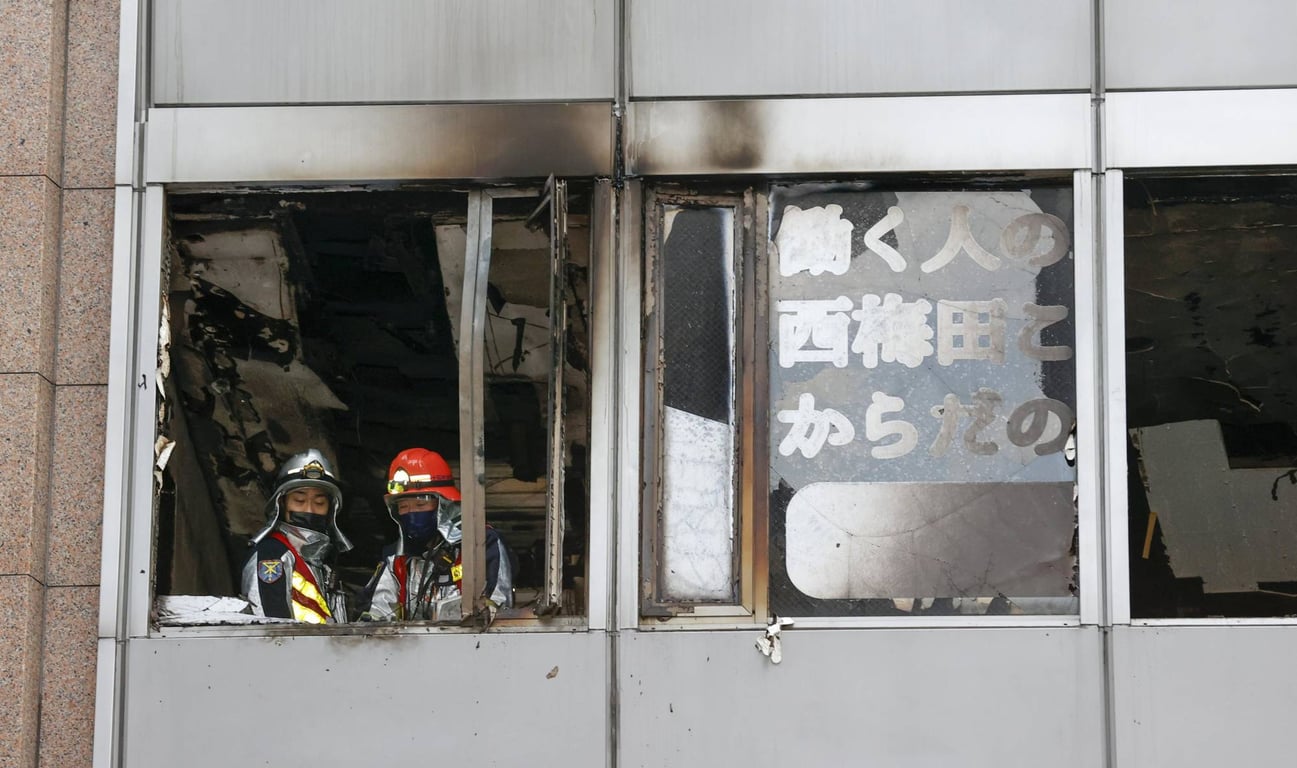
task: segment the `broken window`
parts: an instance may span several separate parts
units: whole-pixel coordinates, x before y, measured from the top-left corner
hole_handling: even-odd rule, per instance
[[[566,193],[561,216],[547,216],[543,226],[527,226],[545,190],[500,190],[493,210],[471,227],[471,200],[486,193],[449,190],[205,193],[169,195],[164,329],[169,335],[159,433],[169,455],[159,462],[155,586],[162,623],[240,622],[233,600],[213,604],[211,597],[236,596],[248,538],[265,524],[264,507],[283,459],[308,448],[318,448],[335,464],[345,497],[338,524],[356,546],[337,562],[344,584],[358,594],[398,531],[383,502],[388,464],[399,451],[416,446],[434,450],[450,463],[460,490],[483,501],[479,513],[464,512],[465,521],[486,519],[513,553],[514,607],[503,618],[583,615],[587,515],[589,263],[588,211],[593,189],[586,183]],[[482,446],[479,457],[462,456],[461,404],[477,384],[481,393],[469,443]],[[465,303],[485,307],[482,322],[463,323]],[[463,352],[468,348],[480,379],[464,375]],[[465,526],[465,545],[483,543]],[[211,596],[192,603],[176,596]]]
[[[1297,616],[1297,465],[1297,362],[1292,354],[1293,330],[1289,305],[1297,290],[1297,176],[1158,177],[1128,178],[1124,184],[1127,425],[1131,611],[1134,618]]]
[[[648,265],[645,405],[650,487],[645,497],[644,614],[701,613],[710,601],[753,607],[746,595],[768,594],[768,612],[790,616],[937,614],[1077,614],[1077,580],[1072,195],[1071,185],[986,183],[952,185],[798,184],[754,188],[725,197],[658,192],[645,206]],[[768,572],[751,576],[744,563],[763,559],[768,545]],[[704,576],[680,588],[679,563]],[[683,384],[690,401],[672,395],[673,380]]]

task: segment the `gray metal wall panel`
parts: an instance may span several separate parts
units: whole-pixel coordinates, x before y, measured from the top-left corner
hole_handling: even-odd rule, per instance
[[[1227,0],[1123,0],[1104,4],[1104,45],[1106,85],[1112,89],[1206,88],[1297,85],[1297,46],[1292,45],[1292,36],[1297,27],[1297,4],[1289,0],[1249,0],[1240,3]]]
[[[1089,0],[985,0],[975,3],[953,0],[750,0],[630,0],[630,89],[634,98],[755,96],[764,95],[966,92],[1089,89],[1091,80],[1091,20]]]
[[[621,701],[620,736],[621,764],[639,766],[797,765],[962,766],[966,768],[1015,766],[1090,767],[1103,764],[1102,652],[1097,628],[1038,629],[840,630],[786,630],[783,634],[784,661],[776,667],[752,647],[758,632],[623,632],[620,637]]]
[[[607,175],[612,173],[613,141],[612,107],[609,103],[587,102],[572,104],[417,105],[188,108],[150,110],[145,149],[145,177],[150,183],[287,182],[376,181],[380,180],[542,178],[550,174],[577,176]]]
[[[471,754],[494,765],[604,765],[607,697],[605,634],[492,633],[476,634],[153,639],[131,641],[127,652],[125,765],[137,768],[260,766],[438,765],[448,755],[460,764]]]
[[[662,175],[722,173],[846,173],[857,172],[1076,169],[1090,166],[1092,113],[1088,94],[959,95],[955,96],[635,102],[630,105],[628,130],[624,131],[628,173]]]
[[[1116,681],[1115,718],[1118,765],[1145,768],[1188,768],[1226,765],[1249,766],[1292,765],[1292,713],[1297,710],[1297,655],[1292,651],[1297,639],[1297,626],[1117,627],[1113,631],[1113,661]]]
[[[614,97],[614,0],[388,0],[378,3],[361,0],[160,0],[153,4],[152,95],[154,104],[252,104],[610,99]]]
[[[1107,163],[1112,168],[1266,166],[1297,165],[1297,89],[1249,89],[1245,90],[1129,92],[1107,94],[1104,125]]]

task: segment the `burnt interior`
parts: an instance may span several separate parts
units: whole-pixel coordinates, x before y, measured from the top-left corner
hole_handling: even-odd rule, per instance
[[[451,189],[407,189],[395,191],[266,192],[172,194],[168,199],[169,255],[164,281],[171,334],[161,432],[176,443],[160,482],[156,593],[235,595],[249,537],[264,525],[264,508],[281,461],[311,446],[335,460],[346,500],[338,521],[356,548],[339,559],[345,581],[362,586],[397,530],[382,501],[388,464],[400,450],[418,446],[440,452],[459,473],[459,333],[468,193]],[[488,279],[484,425],[487,518],[516,556],[518,601],[524,608],[541,585],[548,442],[550,258],[548,216],[527,224],[538,197],[498,197],[494,202],[492,266]],[[568,265],[563,269],[563,300],[568,306],[567,365],[560,382],[567,394],[565,484],[565,607],[580,611],[587,509],[588,219],[589,191],[577,188],[570,197]]]
[[[1297,614],[1297,559],[1262,570],[1270,576],[1253,581],[1250,588],[1213,586],[1211,579],[1178,561],[1174,553],[1194,544],[1184,537],[1239,539],[1243,546],[1219,548],[1220,570],[1242,570],[1264,542],[1297,535],[1297,495],[1290,488],[1297,461],[1297,372],[1294,304],[1297,300],[1297,176],[1257,175],[1245,177],[1131,177],[1124,183],[1127,419],[1130,430],[1205,419],[1218,422],[1229,470],[1206,474],[1202,483],[1230,483],[1235,470],[1266,471],[1249,495],[1209,508],[1210,502],[1187,499],[1175,509],[1157,509],[1156,463],[1191,461],[1201,445],[1178,445],[1174,455],[1142,456],[1135,440],[1129,446],[1129,521],[1132,613],[1137,617],[1280,616]],[[1162,525],[1168,515],[1181,520],[1189,514],[1199,527]],[[1276,515],[1279,522],[1256,531],[1258,515]]]

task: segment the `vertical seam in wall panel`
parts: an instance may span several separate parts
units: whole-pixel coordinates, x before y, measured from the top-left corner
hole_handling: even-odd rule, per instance
[[[128,313],[125,356],[128,371],[133,371],[138,352],[132,343],[139,320],[137,314],[141,303],[139,293],[139,275],[134,267],[138,262],[144,234],[144,130],[148,107],[148,73],[151,3],[147,0],[138,0],[133,21],[122,16],[119,40],[127,23],[133,23],[135,44],[134,75],[130,80],[132,93],[118,95],[118,100],[130,99],[132,106],[132,129],[128,137],[117,135],[117,141],[130,140],[131,233],[129,251],[129,306],[112,308],[114,312],[122,311]],[[128,742],[126,677],[127,673],[128,617],[130,582],[128,571],[130,545],[135,529],[128,506],[120,511],[120,527],[117,545],[118,567],[116,605],[117,610],[111,724],[111,744],[108,749],[110,767],[123,766]],[[121,460],[122,465],[113,469],[121,479],[123,500],[133,496],[136,421],[139,415],[134,406],[134,396],[130,389],[133,377],[124,383],[125,393]],[[118,83],[123,82],[120,71]]]
[[[1100,383],[1096,397],[1098,423],[1100,428],[1098,454],[1100,458],[1099,477],[1099,514],[1100,610],[1099,625],[1102,660],[1101,694],[1104,764],[1107,768],[1116,768],[1115,708],[1114,704],[1115,686],[1113,659],[1113,629],[1111,595],[1112,572],[1117,554],[1109,549],[1107,530],[1112,521],[1110,511],[1105,509],[1108,488],[1112,482],[1106,436],[1102,433],[1107,427],[1107,385],[1109,373],[1104,363],[1108,346],[1115,342],[1110,321],[1098,311],[1106,305],[1107,292],[1105,238],[1106,165],[1104,111],[1105,91],[1104,0],[1092,0],[1092,54],[1093,59],[1091,92],[1092,168],[1092,252],[1094,259],[1096,313],[1099,318],[1097,359]]]
[[[144,193],[134,188],[131,194],[132,205],[131,222],[133,230],[129,256],[132,266],[129,272],[129,300],[126,342],[126,370],[124,432],[122,436],[122,467],[118,468],[122,479],[122,498],[127,501],[121,512],[117,590],[116,661],[114,730],[115,746],[112,755],[112,767],[117,768],[124,765],[128,735],[126,727],[127,705],[126,677],[129,636],[130,579],[129,574],[131,543],[135,531],[129,501],[134,496],[134,471],[132,459],[136,452],[136,421],[139,417],[132,388],[138,351],[135,347],[141,300],[139,293],[139,274],[136,268],[144,236]]]
[[[1108,318],[1100,316],[1100,324],[1098,365],[1100,370],[1098,391],[1100,436],[1098,448],[1101,460],[1099,479],[1100,494],[1099,545],[1101,560],[1101,612],[1099,625],[1102,656],[1102,694],[1104,746],[1104,765],[1113,768],[1117,765],[1115,724],[1115,686],[1113,658],[1113,615],[1110,597],[1111,591],[1112,573],[1118,553],[1111,551],[1107,529],[1113,521],[1108,510],[1104,510],[1108,496],[1107,489],[1112,484],[1111,469],[1112,463],[1107,447],[1107,441],[1102,432],[1107,426],[1107,412],[1106,397],[1109,372],[1104,364],[1106,347],[1115,342]],[[1096,259],[1095,271],[1097,284],[1095,294],[1100,309],[1106,305],[1107,285],[1104,250],[1105,234],[1104,220],[1107,213],[1105,206],[1107,179],[1104,173],[1096,173],[1093,188],[1093,234]],[[1101,133],[1101,112],[1096,104],[1095,131]]]
[[[620,765],[620,594],[620,549],[621,513],[620,463],[630,457],[617,455],[622,445],[623,422],[620,405],[623,360],[618,350],[622,332],[621,290],[623,269],[622,249],[626,246],[621,232],[622,196],[624,169],[623,133],[628,86],[629,26],[627,20],[628,0],[615,0],[613,55],[615,91],[613,110],[613,161],[611,190],[612,228],[610,313],[612,325],[613,353],[608,371],[611,378],[612,406],[610,410],[612,442],[614,457],[610,470],[609,530],[605,545],[608,549],[608,577],[607,668],[606,766],[616,768]]]
[[[608,707],[606,721],[606,765],[615,768],[619,765],[620,708],[619,693],[620,660],[619,656],[620,630],[619,609],[620,557],[621,493],[619,464],[628,458],[618,455],[621,444],[622,423],[620,412],[621,355],[616,353],[621,335],[620,286],[623,266],[620,254],[623,243],[620,230],[621,204],[618,180],[612,186],[613,243],[610,268],[612,273],[609,301],[613,352],[608,371],[611,378],[612,406],[610,411],[613,458],[609,471],[610,492],[608,500],[608,533],[604,546],[608,548],[608,585],[606,633],[607,653],[606,699]],[[620,136],[621,114],[616,114],[616,136]],[[621,177],[618,169],[614,168],[615,177]]]

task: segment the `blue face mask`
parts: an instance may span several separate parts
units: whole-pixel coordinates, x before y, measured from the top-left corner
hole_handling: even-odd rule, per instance
[[[435,509],[430,510],[411,512],[398,517],[404,536],[417,545],[426,545],[438,531],[437,524],[438,514]]]

